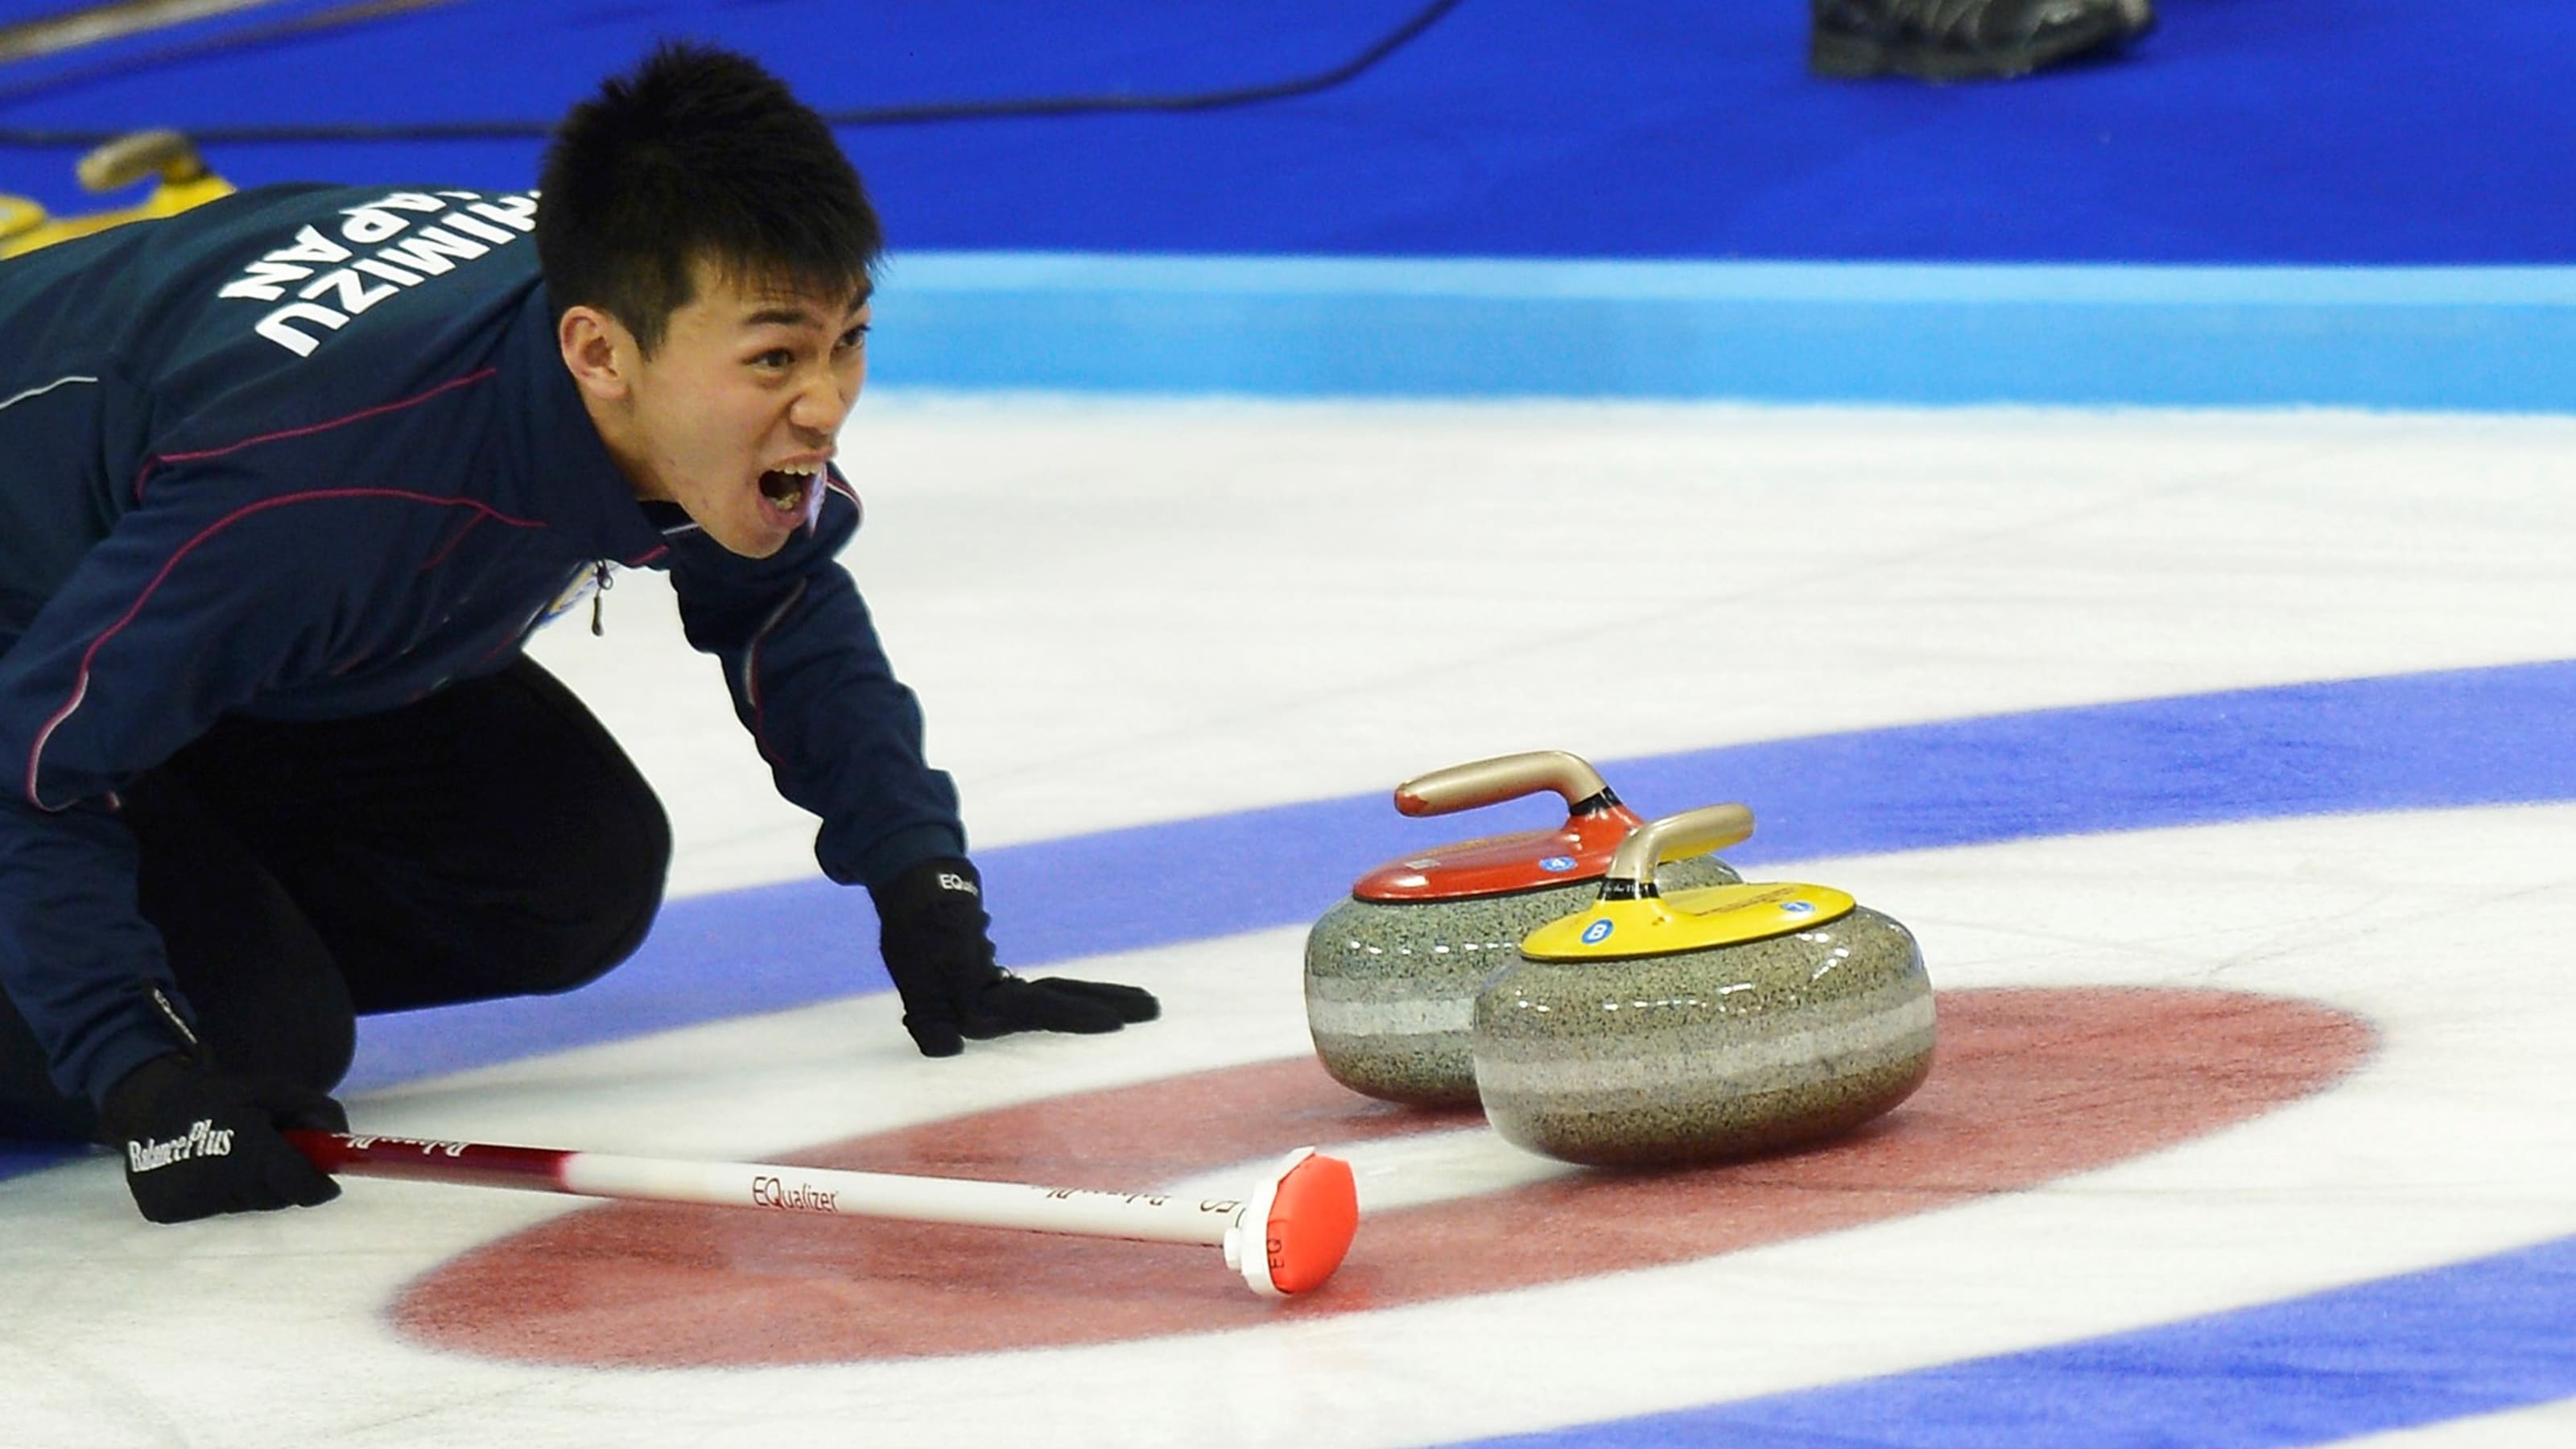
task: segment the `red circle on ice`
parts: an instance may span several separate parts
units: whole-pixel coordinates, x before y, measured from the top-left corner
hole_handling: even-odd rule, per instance
[[[689,1366],[841,1362],[1102,1343],[1364,1311],[1685,1261],[2019,1190],[2207,1134],[2332,1084],[2368,1056],[2374,1035],[2361,1019],[2315,1003],[2211,990],[1970,990],[1940,994],[1940,1049],[1930,1081],[1897,1110],[1847,1138],[1810,1150],[1701,1170],[1620,1174],[1584,1172],[1533,1186],[1365,1216],[1346,1263],[1313,1293],[1283,1302],[1254,1297],[1213,1249],[883,1221],[632,1203],[583,1209],[463,1255],[414,1282],[391,1308],[400,1330],[442,1350],[554,1364]],[[1304,1057],[1061,1097],[797,1153],[807,1165],[1120,1189],[1146,1188],[1294,1148],[1477,1126],[1478,1114],[1407,1109],[1349,1094]]]

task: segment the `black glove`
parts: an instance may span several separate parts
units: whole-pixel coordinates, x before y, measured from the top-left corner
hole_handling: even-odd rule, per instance
[[[904,1024],[925,1057],[958,1055],[964,1039],[987,1039],[1025,1030],[1102,1033],[1155,1018],[1160,1010],[1154,996],[1135,987],[1057,978],[1024,980],[997,967],[976,869],[965,859],[950,857],[923,862],[872,894],[880,919],[881,954],[905,1007]]]
[[[172,1054],[145,1062],[108,1091],[100,1106],[105,1139],[124,1154],[128,1185],[143,1216],[157,1223],[178,1223],[223,1213],[318,1205],[339,1195],[338,1182],[316,1168],[279,1134],[286,1126],[346,1132],[347,1120],[339,1104],[324,1093],[282,1078],[234,1075],[191,1056]]]

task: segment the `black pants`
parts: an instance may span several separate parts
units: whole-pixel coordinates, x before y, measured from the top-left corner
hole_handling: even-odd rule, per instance
[[[598,722],[562,684],[524,658],[504,673],[451,686],[415,704],[376,716],[315,724],[229,719],[124,791],[124,817],[140,843],[139,909],[159,931],[212,1058],[233,1070],[283,1074],[327,1091],[349,1069],[356,1015],[572,989],[597,978],[639,947],[660,903],[670,852],[669,824],[649,787]],[[44,1055],[21,1017],[0,997],[0,1136],[89,1140],[97,1131],[92,1104],[62,1095],[46,1077]]]

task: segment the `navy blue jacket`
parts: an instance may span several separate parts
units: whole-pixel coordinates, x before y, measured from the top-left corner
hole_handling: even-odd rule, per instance
[[[560,359],[536,260],[530,195],[300,186],[268,188],[0,263],[0,982],[50,1052],[58,1085],[92,1097],[175,1041],[149,1000],[154,986],[176,998],[159,938],[134,908],[135,841],[116,816],[116,791],[229,714],[309,720],[380,712],[509,664],[531,632],[602,562],[669,570],[690,643],[713,655],[784,796],[823,818],[816,855],[835,881],[875,884],[964,844],[951,781],[924,763],[917,703],[889,669],[854,584],[833,558],[859,525],[858,499],[836,472],[817,524],[764,561],[728,554],[668,505],[639,503],[606,452]]]

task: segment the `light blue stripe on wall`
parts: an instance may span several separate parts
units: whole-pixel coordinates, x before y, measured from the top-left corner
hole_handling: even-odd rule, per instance
[[[2576,268],[2331,269],[1230,258],[957,253],[896,256],[883,277],[873,349],[877,380],[893,387],[1283,396],[1545,396],[1947,404],[1998,402],[2225,407],[2296,405],[2518,412],[2576,412]]]

